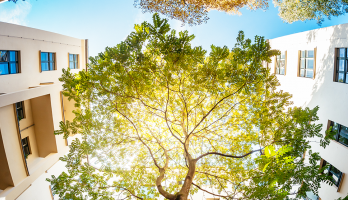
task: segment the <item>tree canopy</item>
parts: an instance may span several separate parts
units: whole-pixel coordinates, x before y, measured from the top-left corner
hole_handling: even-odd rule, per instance
[[[211,10],[215,10],[232,14],[241,14],[240,9],[245,7],[252,10],[262,9],[263,10],[267,10],[270,0],[226,0],[222,1],[212,0],[134,0],[134,6],[143,10],[143,12],[160,13],[170,18],[179,20],[185,24],[192,25],[198,25],[205,23],[209,20],[208,13]],[[335,17],[343,15],[348,12],[348,0],[273,0],[273,5],[279,9],[279,16],[284,22],[291,23],[297,21],[316,20],[319,25],[323,22],[325,17],[331,20],[331,17]],[[7,0],[15,3],[19,0]]]
[[[88,70],[75,74],[63,69],[63,94],[76,102],[76,117],[73,122],[61,122],[61,129],[55,134],[64,134],[65,139],[72,134],[81,133],[82,140],[76,139],[71,143],[69,154],[60,159],[67,162],[67,173],[63,172],[60,176],[49,179],[55,193],[64,199],[84,199],[88,196],[94,199],[113,199],[112,195],[120,195],[124,198],[153,199],[164,198],[172,200],[185,200],[199,190],[227,199],[283,199],[293,192],[299,197],[307,191],[317,191],[321,181],[328,181],[326,176],[319,173],[319,154],[311,151],[310,141],[315,137],[320,138],[321,145],[325,147],[329,141],[327,137],[323,139],[320,133],[322,124],[315,124],[318,108],[291,108],[290,94],[277,90],[278,80],[263,63],[270,62],[271,57],[279,54],[278,50],[273,50],[263,37],[255,36],[254,41],[245,38],[244,33],[240,31],[234,48],[212,46],[209,54],[201,46],[191,47],[191,41],[195,38],[186,31],[178,33],[171,29],[166,19],[162,19],[155,13],[152,24],[144,22],[135,26],[135,30],[122,42],[113,47],[108,47],[96,57],[91,57]],[[307,151],[309,163],[304,162],[303,154]],[[301,185],[300,189],[292,190],[294,185]],[[216,192],[212,193],[208,188],[214,188]]]

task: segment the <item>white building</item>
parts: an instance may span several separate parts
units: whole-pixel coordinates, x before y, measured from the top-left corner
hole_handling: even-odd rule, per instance
[[[62,84],[58,79],[62,73],[62,69],[71,68],[72,73],[86,69],[88,53],[88,41],[32,28],[0,22],[0,200],[40,200],[53,199],[49,183],[45,179],[53,175],[58,176],[64,169],[65,164],[58,159],[69,151],[68,142],[62,135],[54,136],[54,130],[59,130],[59,121],[72,120],[74,116],[72,112],[74,104],[61,95]]]
[[[299,106],[312,108],[319,106],[318,115],[320,119],[317,123],[323,124],[322,134],[325,134],[325,130],[331,125],[335,125],[334,128],[338,129],[337,141],[332,141],[326,149],[322,149],[318,143],[313,143],[314,150],[319,152],[323,160],[332,165],[330,175],[337,181],[333,186],[323,183],[319,191],[319,197],[323,200],[331,200],[348,195],[348,176],[344,177],[344,173],[348,173],[348,85],[348,57],[347,53],[348,43],[348,24],[342,24],[340,25],[303,32],[281,37],[269,40],[272,48],[277,49],[282,51],[282,56],[273,59],[273,62],[269,66],[274,73],[276,73],[281,85],[279,89],[293,94],[292,100],[295,106]]]

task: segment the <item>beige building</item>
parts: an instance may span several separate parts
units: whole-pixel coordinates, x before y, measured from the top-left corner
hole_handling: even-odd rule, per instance
[[[55,136],[53,130],[58,130],[60,121],[71,120],[74,116],[72,112],[74,104],[61,95],[62,84],[58,79],[62,73],[62,69],[70,68],[73,73],[82,70],[86,70],[86,65],[88,54],[88,44],[87,40],[78,39],[58,34],[17,25],[0,22],[0,200],[11,200],[15,199],[22,200],[40,200],[53,199],[49,183],[44,180],[52,175],[58,176],[65,168],[59,158],[68,152],[68,140],[63,139],[63,135]]]
[[[326,172],[334,179],[332,187],[324,182],[319,190],[319,197],[312,196],[311,199],[333,200],[348,195],[348,176],[344,176],[348,171],[348,95],[348,53],[347,55],[348,41],[347,35],[348,29],[348,24],[342,24],[334,26],[299,33],[281,37],[270,40],[271,48],[282,50],[282,55],[275,58],[269,66],[274,73],[276,73],[281,85],[279,89],[293,94],[293,98],[294,106],[299,106],[312,108],[319,106],[318,115],[320,119],[317,123],[323,124],[322,134],[324,134],[328,127],[332,124],[336,133],[336,137],[326,149],[322,149],[318,143],[312,142],[314,150],[320,152],[322,159],[321,165],[330,165],[329,170]]]

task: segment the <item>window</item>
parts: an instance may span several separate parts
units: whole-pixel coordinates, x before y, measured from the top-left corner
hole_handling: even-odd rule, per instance
[[[323,160],[322,165],[322,167],[327,166],[328,168],[324,170],[324,174],[326,174],[331,177],[331,179],[332,183],[338,187],[340,186],[341,181],[343,177],[343,173],[335,167],[329,163],[327,161]]]
[[[299,62],[300,67],[299,72],[299,76],[302,77],[313,78],[314,76],[314,69],[315,65],[314,60],[315,54],[313,50],[307,50],[305,51],[300,51],[300,64]]]
[[[13,74],[19,73],[18,56],[19,52],[18,51],[14,51],[0,50],[0,75]]]
[[[348,79],[347,74],[348,73],[347,68],[347,59],[348,61],[347,54],[347,48],[340,48],[336,50],[336,59],[335,76],[334,81],[338,82],[347,83],[348,83]]]
[[[286,73],[286,52],[282,51],[281,54],[276,57],[276,72],[275,72],[276,74],[285,75]]]
[[[25,114],[24,110],[25,112],[24,106],[24,102],[22,101],[17,103],[16,104],[16,108],[18,121],[20,121],[20,120],[25,118]]]
[[[55,53],[43,52],[42,51],[40,56],[41,58],[41,71],[48,71],[55,70]]]
[[[70,69],[78,69],[78,54],[69,54],[69,65]]]
[[[29,143],[29,137],[26,137],[22,139],[22,142],[23,150],[25,158],[27,158],[27,156],[31,154]]]
[[[348,147],[348,127],[342,125],[335,122],[329,122],[332,127],[332,132],[333,130],[336,134],[335,137],[336,141]]]

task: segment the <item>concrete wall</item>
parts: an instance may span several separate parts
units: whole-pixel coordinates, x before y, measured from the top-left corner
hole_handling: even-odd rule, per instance
[[[48,182],[44,180],[53,174],[57,176],[65,169],[61,164],[57,164],[60,157],[66,154],[69,148],[66,144],[65,140],[62,135],[57,136],[53,134],[54,130],[59,130],[59,124],[63,119],[63,113],[64,107],[61,106],[61,96],[62,84],[58,79],[61,75],[63,68],[67,69],[69,65],[68,53],[79,55],[79,69],[70,70],[75,73],[86,69],[86,63],[88,44],[85,40],[70,37],[54,33],[12,24],[0,22],[0,50],[13,50],[21,52],[19,58],[21,70],[19,74],[0,75],[0,93],[6,93],[0,95],[0,195],[0,199],[51,199]],[[56,70],[40,72],[40,65],[39,52],[52,52],[56,53]],[[17,124],[13,103],[24,101],[26,117],[19,122],[19,129]],[[31,152],[27,159],[23,159],[20,139],[29,136]],[[72,117],[72,109],[66,107],[67,116]],[[20,130],[21,138],[16,130]],[[25,168],[28,167],[28,176]]]
[[[347,36],[348,28],[348,24],[343,24],[335,26],[290,35],[270,40],[271,48],[283,51],[287,50],[287,70],[286,75],[277,75],[281,85],[279,89],[293,94],[292,100],[295,106],[299,106],[313,108],[316,106],[320,107],[318,112],[319,120],[317,123],[323,124],[322,134],[324,134],[327,126],[328,120],[334,121],[343,125],[348,126],[348,108],[347,104],[348,96],[348,84],[333,82],[335,53],[335,48],[348,47],[348,41]],[[347,147],[333,140],[326,149],[322,149],[317,143],[312,143],[313,148],[320,153],[322,157],[344,173],[348,173],[348,161],[347,157],[348,151]],[[313,50],[317,47],[316,62],[316,76],[314,79],[297,77],[298,63],[298,50]],[[322,200],[327,200],[336,199],[340,197],[345,197],[348,193],[348,179],[347,176],[343,179],[343,184],[339,193],[336,187],[323,184],[319,190],[319,195]],[[274,70],[274,64],[275,58],[270,65],[272,73]]]

